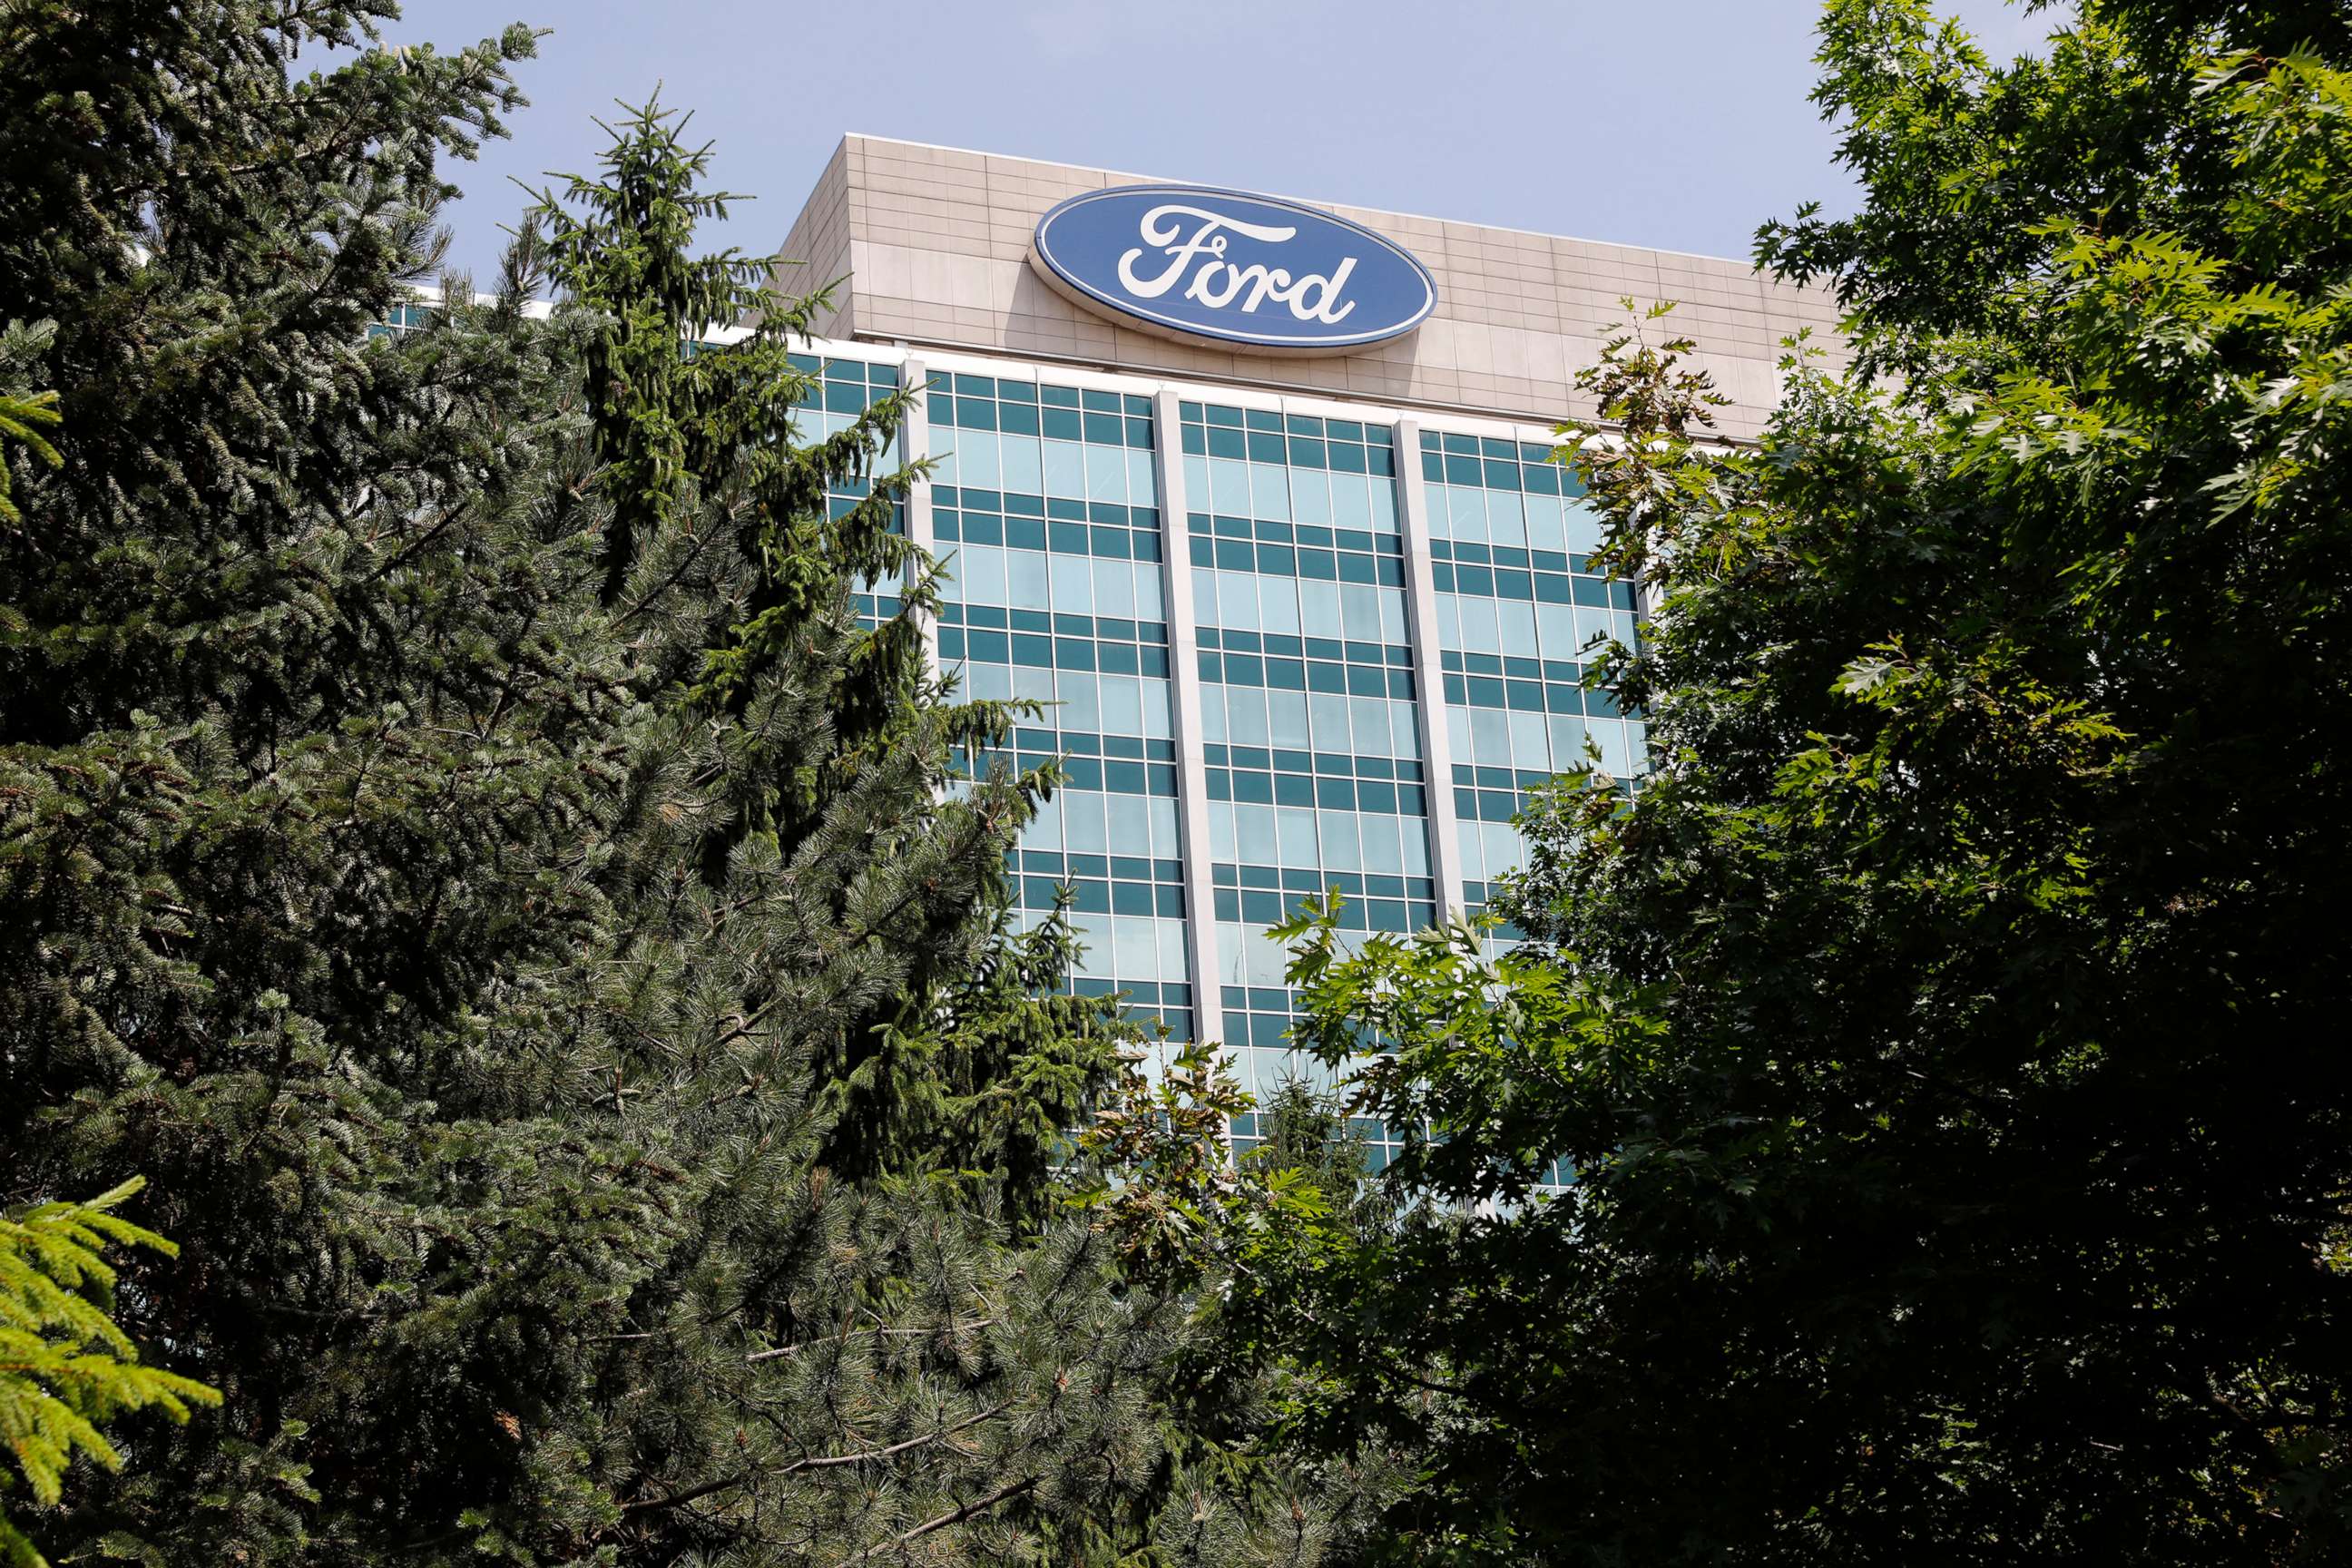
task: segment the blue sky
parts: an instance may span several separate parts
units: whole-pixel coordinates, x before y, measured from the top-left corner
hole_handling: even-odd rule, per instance
[[[514,20],[553,29],[520,79],[533,105],[514,117],[511,137],[449,172],[467,195],[447,210],[454,264],[486,275],[524,197],[510,180],[591,167],[616,99],[639,102],[659,84],[666,102],[695,110],[694,131],[714,142],[717,182],[749,197],[717,242],[763,251],[778,245],[835,142],[852,131],[1520,228],[1711,254],[1745,256],[1756,225],[1813,198],[1843,208],[1852,188],[1831,161],[1836,135],[1811,106],[1814,5],[1808,0],[997,0],[997,4],[900,0],[407,0],[393,41],[462,45]],[[2047,21],[1997,0],[1942,0],[2000,55],[2015,52],[2046,32]]]

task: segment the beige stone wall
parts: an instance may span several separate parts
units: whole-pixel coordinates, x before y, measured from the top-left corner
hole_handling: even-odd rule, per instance
[[[1435,312],[1415,333],[1352,356],[1299,360],[1190,346],[1117,327],[1050,289],[1025,262],[1030,235],[1045,210],[1072,194],[1151,178],[853,135],[840,143],[783,252],[813,262],[799,277],[853,274],[854,288],[824,331],[831,336],[1070,359],[1123,371],[1219,379],[1393,404],[1417,404],[1543,423],[1591,413],[1571,386],[1576,369],[1597,359],[1608,325],[1624,318],[1620,298],[1676,300],[1672,330],[1696,341],[1696,361],[1734,401],[1720,416],[1724,435],[1753,437],[1777,395],[1780,340],[1806,326],[1833,348],[1836,308],[1825,290],[1772,282],[1743,263],[1311,203],[1394,238],[1431,268],[1440,296]]]
[[[801,298],[825,285],[835,284],[830,308],[812,324],[815,336],[850,337],[855,317],[849,143],[846,140],[834,153],[778,254],[789,264],[776,268],[776,287],[788,297]]]

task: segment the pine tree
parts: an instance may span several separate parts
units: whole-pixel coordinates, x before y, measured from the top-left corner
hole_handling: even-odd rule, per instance
[[[937,610],[935,574],[894,523],[914,470],[885,466],[912,389],[878,399],[847,428],[815,443],[799,439],[795,402],[817,384],[790,354],[822,297],[787,300],[766,286],[766,259],[687,253],[695,221],[724,215],[730,197],[695,189],[708,155],[679,142],[674,115],[651,107],[622,125],[600,180],[575,179],[541,206],[554,272],[590,326],[584,360],[604,485],[614,511],[602,548],[605,601],[658,622],[657,679],[683,680],[645,788],[660,820],[633,893],[674,923],[682,892],[718,894],[724,912],[670,940],[713,955],[739,928],[760,944],[728,983],[741,989],[742,1027],[785,1060],[804,1057],[826,1100],[824,1164],[851,1178],[904,1168],[920,1153],[974,1167],[1022,1139],[1034,1184],[1041,1123],[1014,1110],[1026,1133],[998,1122],[1006,1079],[1062,1086],[1037,1110],[1062,1128],[1116,1068],[1115,1007],[1040,994],[1066,952],[1060,926],[1023,945],[1004,942],[1003,857],[1055,775],[988,773],[950,790],[952,761],[999,744],[1020,709],[1003,702],[960,702],[925,660],[918,617]],[[853,595],[881,584],[899,600],[898,613],[861,627]],[[1024,1004],[1048,1021],[1024,1043],[1061,1053],[1053,1062],[1029,1060],[1014,1040]],[[742,341],[678,347],[710,323],[760,322]]]
[[[31,327],[13,321],[0,334],[0,377],[5,377],[7,390],[0,390],[0,522],[17,523],[23,521],[11,494],[10,470],[5,452],[6,443],[21,444],[34,459],[56,468],[61,460],[44,430],[58,424],[55,392],[17,387],[17,371],[27,366],[47,348],[54,325],[46,321]]]
[[[136,1417],[137,1463],[79,1481],[44,1529],[51,1551],[172,1562],[677,1561],[1102,1560],[1163,1543],[1171,1560],[1311,1560],[1330,1521],[1252,1452],[1247,1414],[1182,1406],[1182,1358],[1205,1332],[1199,1292],[1131,1289],[1114,1237],[1066,1203],[1070,1131],[1123,1084],[1134,1037],[1108,1002],[1068,995],[1069,929],[1009,930],[1003,857],[1052,775],[953,770],[989,752],[1013,711],[957,701],[919,657],[932,569],[889,524],[911,474],[887,460],[904,394],[822,442],[799,438],[790,342],[810,310],[768,292],[758,263],[689,256],[699,163],[656,114],[625,125],[606,171],[525,224],[488,300],[447,279],[436,304],[406,289],[434,267],[435,161],[499,130],[525,32],[453,57],[372,47],[383,5],[13,7],[0,129],[0,320],[55,323],[8,374],[58,394],[54,468],[20,442],[10,471],[21,517],[0,540],[0,1126],[13,1196],[32,1202],[151,1172],[177,1260],[125,1259],[117,1317],[128,1343],[220,1389],[220,1411],[183,1427]],[[862,626],[853,595],[896,580],[899,612]],[[334,68],[291,81],[296,51],[331,42]],[[551,272],[568,292],[549,321],[530,303]],[[748,339],[688,346],[709,326],[740,321]]]
[[[184,1423],[194,1405],[217,1405],[219,1392],[193,1379],[140,1363],[136,1349],[108,1314],[116,1274],[103,1256],[109,1245],[144,1247],[173,1257],[174,1245],[111,1212],[143,1188],[143,1179],[136,1178],[86,1202],[51,1202],[0,1217],[0,1438],[37,1505],[54,1506],[60,1500],[65,1469],[79,1454],[110,1470],[120,1469],[123,1459],[99,1426],[121,1413],[154,1407]],[[23,1531],[0,1511],[0,1558],[17,1568],[47,1568],[47,1563]]]
[[[24,5],[0,16],[0,319],[53,324],[16,377],[57,392],[56,467],[11,454],[19,520],[0,527],[0,1126],[12,1201],[108,1189],[139,1168],[156,1178],[151,1223],[182,1246],[176,1261],[138,1253],[122,1262],[118,1322],[142,1356],[217,1386],[223,1409],[182,1428],[132,1416],[138,1462],[76,1483],[44,1542],[61,1560],[102,1549],[172,1561],[259,1563],[412,1549],[472,1506],[535,1518],[565,1486],[531,1438],[576,1405],[581,1375],[553,1350],[638,1270],[656,1182],[563,1123],[567,1067],[531,1051],[551,967],[604,930],[593,867],[635,698],[590,591],[593,491],[545,481],[585,426],[552,374],[566,351],[524,311],[528,255],[490,306],[453,308],[414,334],[377,335],[433,263],[436,155],[465,152],[518,102],[505,71],[531,47],[523,31],[454,56],[362,47],[382,5]],[[334,68],[294,81],[295,54],[332,44]]]
[[[1110,1000],[1067,995],[1071,933],[1060,921],[1013,936],[1003,858],[1054,774],[954,770],[1003,741],[1016,708],[961,700],[926,666],[918,617],[937,608],[936,570],[894,525],[914,470],[887,458],[910,393],[881,398],[839,434],[803,443],[793,405],[815,384],[790,353],[818,301],[778,297],[758,258],[686,256],[692,225],[728,199],[697,193],[706,153],[681,142],[677,117],[652,107],[622,122],[598,178],[574,178],[541,207],[567,316],[584,320],[598,456],[613,500],[602,594],[625,617],[648,605],[646,664],[676,683],[631,786],[636,832],[614,879],[622,922],[595,1046],[622,1123],[696,1151],[679,1201],[686,1234],[631,1305],[626,1373],[659,1419],[612,1455],[616,1539],[632,1560],[666,1561],[687,1550],[845,1563],[876,1554],[992,1560],[1046,1550],[1073,1562],[1130,1550],[1198,1515],[1200,1543],[1222,1548],[1254,1521],[1244,1510],[1166,1505],[1188,1489],[1170,1444],[1169,1380],[1202,1326],[1189,1294],[1128,1289],[1117,1238],[1061,1203],[1067,1132],[1126,1072],[1135,1037]],[[708,322],[757,321],[741,340],[680,347]],[[895,586],[896,611],[861,625],[858,594]]]

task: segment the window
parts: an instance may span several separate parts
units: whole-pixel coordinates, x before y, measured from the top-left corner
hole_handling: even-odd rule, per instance
[[[1180,405],[1180,430],[1189,503],[1208,514],[1395,534],[1399,530],[1392,432],[1387,426],[1188,402]]]
[[[1636,609],[1630,584],[1610,580],[1591,560],[1600,542],[1597,523],[1576,479],[1540,445],[1424,430],[1420,451],[1431,530],[1431,562],[1465,904],[1483,904],[1486,882],[1524,864],[1526,849],[1510,824],[1529,788],[1592,760],[1621,781],[1633,777],[1644,763],[1640,717],[1622,713],[1605,693],[1582,689],[1585,667],[1605,643],[1636,644]]]
[[[1029,826],[1014,856],[1016,908],[1024,924],[1045,917],[1062,883],[1072,890],[1071,918],[1085,947],[1074,984],[1083,994],[1126,993],[1131,1016],[1160,1018],[1177,1037],[1191,1038],[1194,1026],[1181,880],[1170,655],[1150,400],[1000,376],[940,374],[926,387],[931,450],[940,460],[931,491],[935,549],[945,563],[939,655],[974,698],[1030,699],[1046,705],[998,755],[961,759],[965,768],[1058,763],[1066,781]]]

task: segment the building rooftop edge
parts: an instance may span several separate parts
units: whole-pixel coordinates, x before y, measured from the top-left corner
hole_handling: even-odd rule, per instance
[[[1460,217],[1448,217],[1314,196],[1233,185],[1226,181],[1219,188],[1241,189],[1308,205],[1346,206],[1353,210],[1436,224],[1483,229],[1528,237],[1606,247],[1613,249],[1744,266],[1752,273],[1764,270],[1738,258],[1663,247],[1543,231]],[[845,130],[836,144],[836,150],[853,139],[985,158],[998,158],[1054,167],[1107,174],[1135,174],[1139,178],[1175,184],[1206,185],[1216,182],[1075,163],[1011,153],[925,142],[906,137]]]

